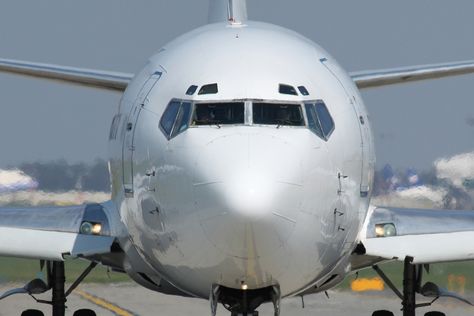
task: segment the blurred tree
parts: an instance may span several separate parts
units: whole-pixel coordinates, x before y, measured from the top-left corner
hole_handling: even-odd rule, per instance
[[[82,179],[83,190],[92,191],[97,191],[110,192],[110,183],[108,167],[107,162],[100,159],[96,159],[93,165],[89,166],[87,171]]]
[[[16,167],[37,180],[39,184],[38,189],[45,191],[51,191],[55,192],[60,191],[80,190],[89,191],[97,191],[110,192],[110,183],[107,164],[104,160],[98,159],[91,164],[79,163],[69,164],[65,159],[49,162],[42,162],[24,163]]]

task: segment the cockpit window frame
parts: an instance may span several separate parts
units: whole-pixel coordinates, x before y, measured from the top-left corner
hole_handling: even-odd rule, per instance
[[[198,94],[199,96],[206,95],[214,95],[219,93],[219,88],[218,83],[209,83],[211,84],[206,84],[200,87]]]
[[[316,131],[311,128],[308,129],[320,138],[327,142],[328,142],[331,136],[334,132],[336,128],[336,124],[332,115],[323,99],[316,99],[316,100],[306,101],[303,102],[305,112],[305,116],[308,121],[308,127],[310,126],[309,121],[309,116],[306,107],[311,105],[314,109],[314,112],[318,121],[319,129],[320,127],[320,132]],[[324,107],[331,121],[332,127],[329,131],[326,132],[323,122],[321,121],[320,114],[316,109],[318,105]]]
[[[248,100],[244,99],[234,99],[230,100],[196,100],[192,101],[192,110],[189,128],[196,128],[217,127],[219,128],[226,127],[245,126],[250,125],[248,119]],[[203,104],[224,104],[227,103],[243,103],[244,109],[244,123],[226,124],[210,124],[194,125],[193,122],[195,116],[196,110],[196,105]]]
[[[190,124],[192,117],[193,106],[194,102],[190,100],[174,98],[169,101],[164,110],[159,121],[158,125],[160,130],[167,139],[168,141],[178,136],[184,132],[191,127]],[[179,107],[177,112],[174,117],[174,121],[170,132],[169,133],[163,128],[162,124],[164,116],[169,107],[173,103],[179,103]],[[176,129],[178,121],[182,115],[183,108],[183,104],[187,104],[188,103],[190,104],[191,112],[188,119],[187,126],[184,130],[176,132]]]
[[[180,104],[180,108],[177,115],[170,138],[174,138],[188,129],[189,129],[192,118],[193,110],[193,102],[191,101],[186,100],[182,100]],[[186,115],[185,114],[184,110],[187,105],[188,109],[187,116],[188,114],[187,120],[183,120],[183,115]],[[185,124],[185,128],[181,130],[183,126],[183,121]]]
[[[178,115],[180,110],[181,104],[180,100],[175,99],[171,99],[166,106],[162,114],[158,124],[160,130],[167,139],[170,140],[175,126]],[[168,131],[163,127],[165,116],[171,105],[177,103],[179,103],[178,108],[175,115],[174,116],[170,131]]]
[[[304,101],[294,101],[272,100],[260,100],[252,99],[248,100],[250,104],[249,109],[250,113],[249,116],[251,120],[249,125],[256,126],[262,126],[283,128],[296,128],[300,129],[304,128],[304,129],[308,128],[308,122],[306,117],[306,113],[304,107]],[[304,125],[287,125],[267,124],[255,123],[253,115],[253,107],[254,103],[260,103],[280,105],[295,105],[300,106],[300,109],[303,120]]]
[[[242,126],[256,126],[291,129],[309,129],[312,133],[316,135],[321,139],[327,142],[336,129],[336,125],[333,117],[323,99],[290,101],[286,100],[249,99],[213,100],[195,100],[189,99],[173,98],[168,103],[162,114],[158,125],[160,130],[168,141],[175,138],[189,129],[194,128],[207,128],[212,127],[219,128]],[[244,103],[244,122],[233,124],[220,124],[192,125],[195,116],[196,104],[208,104],[217,103]],[[263,124],[254,122],[253,107],[255,103],[259,103],[281,105],[293,105],[298,106],[301,112],[303,125],[289,125]],[[175,116],[171,132],[168,134],[161,125],[165,114],[172,102],[179,103],[179,108]],[[326,133],[323,129],[322,123],[316,110],[318,104],[323,105],[326,109],[332,124],[332,129]],[[321,134],[311,128],[309,120],[310,118],[307,108],[308,104],[312,106],[316,115],[317,122],[321,130]],[[190,104],[189,116],[186,122],[181,122],[179,118],[182,118],[184,108],[184,104]],[[186,127],[178,132],[177,129],[178,120],[181,126]]]

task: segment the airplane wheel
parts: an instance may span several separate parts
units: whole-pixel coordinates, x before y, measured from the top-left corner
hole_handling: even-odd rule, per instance
[[[22,312],[21,316],[44,316],[44,313],[42,311],[30,309],[28,310],[26,310]]]
[[[372,316],[394,316],[394,315],[391,311],[385,310],[379,310],[374,312],[373,312]]]
[[[425,313],[425,316],[447,316],[444,313],[436,311],[432,311]]]
[[[96,314],[93,310],[87,309],[81,309],[74,312],[73,316],[96,316]]]

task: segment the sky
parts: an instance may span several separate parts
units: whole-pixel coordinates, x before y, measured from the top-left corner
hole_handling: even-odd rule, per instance
[[[0,58],[7,58],[134,73],[138,71],[159,48],[181,34],[207,22],[208,0],[80,0],[2,0],[0,15]],[[369,0],[346,1],[292,0],[247,0],[250,19],[277,24],[295,30],[319,44],[332,54],[347,71],[376,69],[474,59],[474,0],[407,0],[391,1]],[[38,160],[46,161],[64,158],[71,162],[90,162],[97,158],[107,159],[107,138],[109,126],[120,99],[120,93],[111,92],[4,74],[0,74],[0,168]],[[362,93],[374,128],[378,167],[390,162],[394,167],[428,169],[436,159],[474,151],[474,75],[367,90]]]

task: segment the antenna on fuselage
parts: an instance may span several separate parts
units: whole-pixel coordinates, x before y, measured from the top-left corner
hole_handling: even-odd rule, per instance
[[[227,22],[239,24],[247,20],[247,9],[246,0],[210,0],[209,12],[208,21],[210,23]]]

